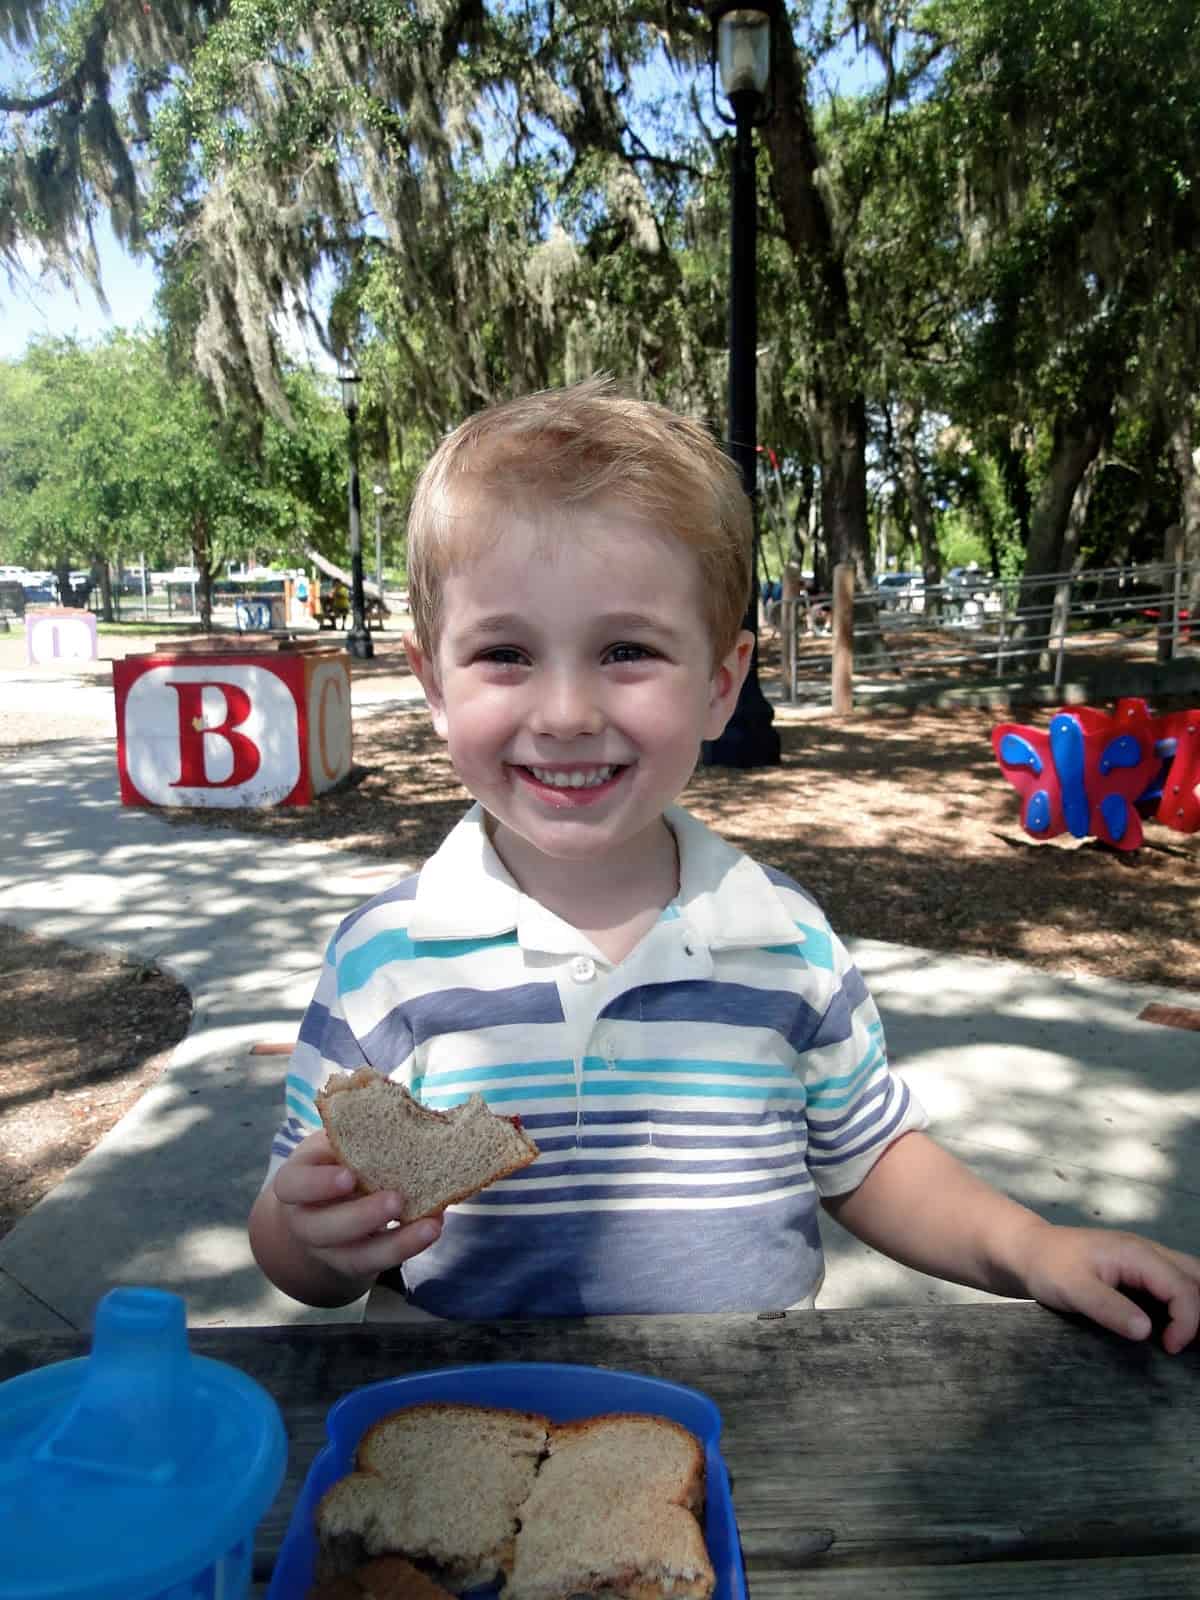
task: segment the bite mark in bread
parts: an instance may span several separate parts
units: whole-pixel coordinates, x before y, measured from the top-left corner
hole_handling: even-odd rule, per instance
[[[406,1199],[400,1222],[408,1223],[434,1215],[529,1165],[540,1154],[537,1144],[521,1127],[518,1119],[492,1113],[479,1093],[445,1113],[423,1105],[404,1087],[365,1067],[351,1074],[333,1074],[315,1100],[335,1157],[354,1173],[359,1189],[365,1193],[397,1189]]]

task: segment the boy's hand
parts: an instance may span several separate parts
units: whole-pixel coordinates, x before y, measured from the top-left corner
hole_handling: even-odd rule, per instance
[[[1174,1355],[1191,1343],[1200,1327],[1200,1259],[1126,1232],[1056,1226],[1039,1219],[1030,1225],[1025,1240],[1024,1278],[1029,1295],[1053,1309],[1084,1314],[1107,1329],[1134,1340],[1146,1339],[1152,1331],[1152,1319],[1120,1290],[1121,1286],[1149,1295],[1166,1306],[1168,1321],[1162,1339],[1164,1350]]]
[[[440,1216],[390,1228],[403,1209],[403,1196],[394,1192],[356,1195],[354,1175],[338,1162],[323,1130],[307,1137],[277,1171],[272,1187],[288,1232],[301,1249],[349,1282],[366,1282],[424,1250],[439,1237],[443,1226]]]

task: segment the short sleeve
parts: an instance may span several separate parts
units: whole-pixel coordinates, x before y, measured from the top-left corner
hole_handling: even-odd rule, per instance
[[[808,1132],[808,1167],[815,1187],[822,1196],[839,1195],[858,1187],[884,1150],[904,1133],[927,1126],[928,1116],[907,1083],[889,1068],[882,1021],[865,982],[837,937],[831,939],[835,988],[806,1051],[803,1064]]]
[[[334,1072],[352,1072],[369,1063],[345,1015],[339,992],[334,939],[327,949],[316,988],[302,1021],[298,1041],[289,1059],[285,1082],[284,1118],[273,1137],[264,1187],[303,1139],[323,1126],[315,1102],[316,1095]]]

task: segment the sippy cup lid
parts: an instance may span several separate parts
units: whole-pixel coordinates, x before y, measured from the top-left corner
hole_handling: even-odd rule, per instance
[[[0,1600],[149,1600],[199,1575],[253,1533],[278,1491],[286,1459],[286,1438],[277,1405],[261,1386],[232,1366],[190,1353],[183,1299],[156,1289],[122,1288],[109,1292],[97,1305],[90,1356],[43,1367],[0,1385]]]

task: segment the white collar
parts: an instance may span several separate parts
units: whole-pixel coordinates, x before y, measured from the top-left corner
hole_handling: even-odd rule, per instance
[[[422,869],[407,931],[412,939],[484,939],[515,931],[521,947],[553,953],[573,953],[580,948],[581,934],[522,892],[498,856],[487,834],[482,807],[475,803]],[[796,929],[763,869],[682,808],[670,806],[664,815],[678,842],[681,886],[675,902],[692,935],[710,949],[744,948],[793,941]]]

